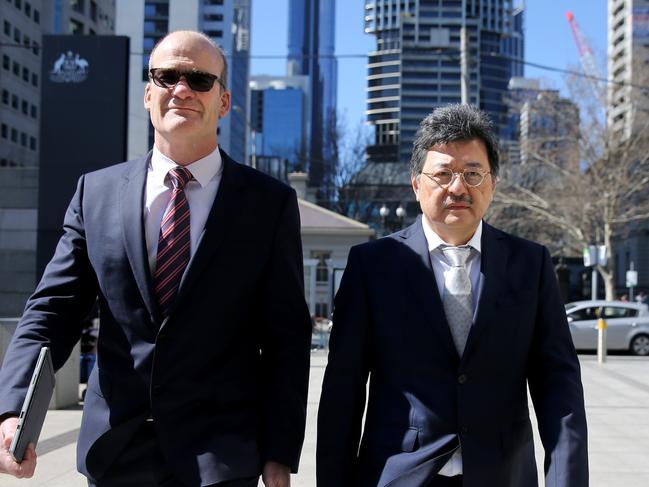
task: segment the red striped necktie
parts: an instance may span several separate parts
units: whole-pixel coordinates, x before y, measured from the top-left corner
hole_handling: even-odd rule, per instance
[[[156,260],[156,269],[154,275],[155,293],[163,318],[167,317],[177,291],[185,269],[190,259],[190,208],[183,188],[193,177],[190,171],[183,167],[176,167],[168,172],[167,176],[172,184],[173,188],[170,200],[167,206],[161,223]]]

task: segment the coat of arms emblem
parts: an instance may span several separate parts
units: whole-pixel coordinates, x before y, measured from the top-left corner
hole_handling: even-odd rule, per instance
[[[67,53],[62,53],[54,63],[53,68],[49,73],[49,77],[52,82],[61,83],[82,83],[87,77],[89,68],[89,64],[87,60],[80,57],[78,53],[76,54],[71,51],[67,51]]]

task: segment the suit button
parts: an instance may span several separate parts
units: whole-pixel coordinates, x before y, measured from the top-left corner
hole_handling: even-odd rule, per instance
[[[161,395],[163,390],[163,386],[159,384],[152,386],[152,395],[155,396],[159,396]]]
[[[459,384],[464,384],[467,380],[467,376],[464,374],[462,374],[458,376],[458,380],[457,378]]]

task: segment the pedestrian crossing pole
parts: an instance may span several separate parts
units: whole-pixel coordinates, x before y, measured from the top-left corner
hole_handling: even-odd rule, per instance
[[[598,359],[598,363],[605,363],[607,359],[607,338],[606,340],[607,325],[606,321],[600,317],[597,322],[598,336],[597,355]]]

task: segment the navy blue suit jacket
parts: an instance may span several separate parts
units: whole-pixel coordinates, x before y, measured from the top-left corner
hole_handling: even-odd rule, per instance
[[[461,359],[456,352],[437,288],[421,221],[391,236],[353,247],[336,299],[329,357],[319,410],[317,457],[318,487],[424,487],[461,444],[465,487],[529,487],[538,485],[526,385],[530,390],[545,451],[546,487],[584,487],[588,485],[587,437],[580,369],[571,338],[549,254],[543,246],[506,234],[483,223],[481,266],[483,285],[477,315]],[[361,429],[369,375],[369,394],[362,438]]]
[[[163,321],[156,306],[148,263],[142,216],[148,157],[120,164],[82,176],[65,216],[64,233],[36,291],[29,300],[0,373],[0,413],[19,412],[40,346],[51,345],[56,369],[62,366],[80,337],[80,324],[98,298],[100,315],[97,363],[89,379],[78,446],[78,469],[87,476],[98,480],[147,416],[152,415],[159,444],[177,478],[191,486],[207,485],[225,480],[259,475],[262,463],[271,460],[288,465],[296,472],[304,435],[310,352],[310,319],[303,292],[303,270],[298,207],[294,191],[270,177],[234,162],[222,151],[223,177],[199,244],[185,274],[169,317]]]

